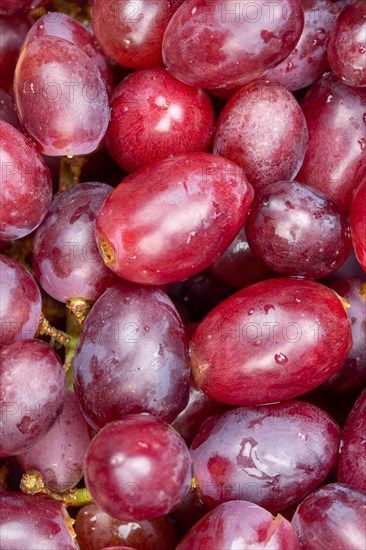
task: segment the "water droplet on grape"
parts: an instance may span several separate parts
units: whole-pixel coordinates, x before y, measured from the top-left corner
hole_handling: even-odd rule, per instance
[[[248,309],[248,315],[252,315],[254,313],[254,309],[250,309],[249,311]]]
[[[267,305],[269,304],[265,305],[264,306],[264,311],[266,315],[270,309],[274,309],[273,310],[275,309],[273,305]]]
[[[144,331],[147,332],[151,329],[150,328],[149,326],[144,326]]]
[[[161,344],[159,344],[158,354],[161,356],[163,355],[164,351],[164,346]]]
[[[359,51],[362,55],[363,54],[366,52],[366,48],[364,46],[360,46]]]
[[[280,365],[285,365],[288,361],[288,360],[287,356],[281,353],[279,353],[274,356],[276,363]]]
[[[293,68],[293,63],[290,61],[288,61],[286,69],[286,72],[288,72],[292,70]]]
[[[332,102],[333,96],[331,93],[330,96],[329,94],[326,100],[326,103],[328,103]]]
[[[366,150],[366,138],[362,138],[358,140],[359,145],[360,143],[361,149],[362,151]]]

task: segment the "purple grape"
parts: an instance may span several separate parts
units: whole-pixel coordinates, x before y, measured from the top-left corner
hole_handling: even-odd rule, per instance
[[[317,489],[303,501],[295,512],[292,523],[298,535],[301,550],[326,550],[331,549],[360,550],[366,548],[366,524],[365,519],[366,493],[346,485],[334,483]]]
[[[109,422],[117,420],[130,413],[148,412],[165,421],[172,422],[188,403],[189,385],[189,371],[184,327],[173,304],[166,294],[159,289],[139,286],[121,282],[105,292],[96,303],[85,321],[79,340],[74,360],[75,374],[75,390],[85,417],[92,427],[99,429]]]
[[[66,508],[59,502],[47,496],[31,496],[20,493],[0,493],[0,518],[1,546],[2,550],[79,550],[72,527],[72,521],[67,512]]]
[[[180,435],[170,426],[161,422],[149,415],[127,415],[124,419],[107,425],[93,438],[86,456],[85,471],[86,484],[96,503],[108,514],[124,521],[149,520],[168,514],[179,504],[188,491],[191,483],[191,462],[189,450]]]
[[[109,185],[94,182],[80,184],[73,188],[69,189],[57,197],[42,224],[35,233],[33,248],[33,266],[35,274],[41,285],[48,294],[57,300],[65,302],[73,298],[83,298],[89,301],[93,302],[109,287],[118,279],[105,265],[99,253],[94,236],[94,224],[97,213],[106,198],[113,189]]]
[[[0,79],[0,87],[5,89],[8,93],[12,94],[12,90],[15,67],[24,41],[28,31],[32,24],[32,20],[27,16],[22,15],[5,18],[0,18],[1,37],[0,46],[0,64],[1,68]],[[1,11],[1,7],[5,4],[7,0],[2,0],[0,7],[0,13]]]
[[[17,457],[20,465],[24,472],[35,470],[41,473],[46,487],[57,492],[65,492],[70,490],[79,482],[83,475],[83,465],[86,452],[90,442],[89,429],[81,412],[77,398],[72,392],[68,392],[62,411],[49,431],[27,451]]]
[[[41,317],[42,301],[39,289],[34,279],[24,267],[14,260],[0,254],[0,346],[17,341],[33,338],[37,330]]]
[[[22,132],[21,126],[18,117],[16,113],[14,104],[12,98],[2,89],[0,89],[0,120],[8,123],[21,132]]]
[[[336,462],[340,438],[338,426],[329,415],[317,407],[306,402],[290,401],[277,404],[254,407],[239,408],[209,418],[202,426],[191,447],[194,474],[197,480],[199,496],[208,507],[212,508],[221,503],[233,500],[249,500],[273,512],[281,510],[300,500],[318,486],[325,478]]]

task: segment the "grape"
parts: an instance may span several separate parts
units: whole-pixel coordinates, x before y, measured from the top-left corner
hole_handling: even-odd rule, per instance
[[[4,346],[0,350],[1,410],[1,419],[0,423],[2,436],[0,446],[0,456],[10,456],[22,453],[29,449],[46,434],[62,410],[66,396],[66,380],[60,359],[48,343],[33,339],[22,342],[18,342]]]
[[[336,462],[340,437],[338,426],[330,416],[319,408],[306,402],[291,401],[258,407],[238,408],[209,418],[202,426],[191,446],[191,454],[200,497],[207,506],[212,508],[221,503],[232,500],[249,500],[273,512],[281,510],[300,500],[318,486],[325,478]]]
[[[352,248],[349,233],[346,217],[336,205],[327,199],[325,195],[295,181],[281,181],[268,185],[258,192],[251,207],[246,226],[249,244],[254,253],[270,268],[283,274],[319,279],[333,272],[345,262]]]
[[[342,484],[333,483],[320,488],[307,497],[300,505],[295,513],[293,520],[293,525],[299,537],[301,550],[327,550],[331,548],[337,549],[360,550],[366,547],[365,509],[366,505],[366,493]]]
[[[94,237],[94,224],[97,213],[106,198],[114,188],[102,183],[91,182],[79,184],[75,187],[67,190],[56,198],[44,221],[35,234],[33,248],[33,266],[35,274],[41,285],[48,294],[57,300],[64,302],[73,298],[82,298],[93,302],[109,287],[116,281],[116,277],[105,265],[97,248]]]
[[[129,413],[149,412],[164,421],[171,422],[187,404],[189,388],[189,372],[184,327],[172,302],[164,292],[155,288],[134,286],[121,282],[104,293],[94,306],[83,326],[74,360],[75,376],[75,391],[86,419],[93,428],[98,429],[107,423],[119,419]]]
[[[76,20],[63,13],[49,12],[36,21],[28,33],[23,47],[35,38],[39,38],[43,36],[51,36],[64,39],[81,48],[98,68],[107,90],[109,94],[113,91],[113,77],[112,72],[105,57],[101,51],[97,46],[92,36],[84,26]]]
[[[191,483],[191,462],[189,450],[180,435],[172,428],[149,415],[128,415],[122,420],[107,425],[93,438],[86,456],[85,469],[86,484],[94,500],[106,513],[123,521],[149,520],[168,514],[178,505],[188,491]]]
[[[171,513],[171,517],[174,519],[175,523],[182,532],[185,533],[191,529],[201,518],[209,512],[209,510],[203,503],[198,496],[197,489],[191,488],[178,507]]]
[[[47,213],[52,199],[52,184],[50,172],[37,150],[18,130],[6,122],[0,120],[0,166],[1,176],[0,199],[1,204],[0,215],[0,239],[18,239],[29,234],[38,227]]]
[[[304,162],[296,179],[301,182],[321,191],[331,200],[347,212],[350,206],[352,195],[358,181],[359,175],[366,167],[365,151],[366,147],[366,128],[365,124],[366,102],[366,90],[352,88],[337,80],[332,73],[325,75],[311,87],[302,103],[302,107],[307,123],[309,134],[309,140]]]
[[[114,545],[129,545],[139,550],[174,550],[177,543],[177,534],[173,522],[167,517],[160,518],[149,521],[138,521],[124,522],[111,517],[95,504],[91,504],[82,508],[77,515],[74,527],[77,535],[77,539],[80,546],[80,550],[100,550],[103,546],[108,547]]]
[[[0,64],[1,68],[0,81],[0,86],[8,92],[11,92],[12,88],[14,73],[18,57],[27,33],[31,26],[31,21],[29,17],[25,16],[16,17],[0,19],[1,36],[0,47]],[[5,0],[0,4],[0,13],[3,5],[7,0]]]
[[[366,383],[366,349],[365,345],[366,337],[366,282],[359,278],[350,278],[346,279],[340,279],[328,285],[341,296],[346,299],[350,306],[347,310],[351,325],[353,345],[341,369],[338,371],[323,384],[322,388],[329,392],[336,393],[349,391],[356,388],[363,387]]]
[[[91,153],[99,147],[105,135],[109,121],[109,109],[106,88],[98,69],[83,50],[63,39],[50,36],[43,36],[29,42],[23,50],[16,67],[14,83],[14,93],[20,121],[24,130],[37,145],[41,152],[49,156],[80,155]]]
[[[90,441],[89,430],[80,409],[77,398],[72,392],[68,392],[64,403],[63,410],[47,433],[27,451],[17,457],[20,465],[24,472],[36,470],[41,473],[46,487],[57,492],[65,492],[70,490],[79,482],[83,475],[83,461]]]
[[[217,278],[226,283],[235,287],[242,288],[269,278],[276,275],[258,258],[253,254],[249,246],[245,228],[242,228],[238,235],[229,247],[224,253],[210,268],[210,272]]]
[[[366,274],[366,243],[365,239],[366,231],[366,217],[365,213],[366,195],[366,178],[365,176],[357,188],[352,200],[350,215],[350,224],[352,241],[357,259],[363,270]]]
[[[328,58],[330,66],[337,77],[342,80],[345,84],[356,87],[366,87],[366,50],[365,31],[366,5],[364,0],[354,0],[343,9],[337,21],[328,46]]]
[[[294,97],[284,86],[272,82],[256,82],[243,88],[232,97],[222,111],[218,121],[214,139],[213,152],[229,159],[241,166],[252,184],[256,190],[271,182],[295,177],[301,166],[305,153],[308,136],[305,119],[300,107]]]
[[[163,48],[164,63],[173,75],[187,84],[205,88],[217,88],[243,85],[259,77],[267,70],[277,65],[288,56],[299,40],[303,28],[304,18],[300,1],[279,0],[270,11],[267,3],[262,0],[256,3],[249,3],[243,0],[222,2],[221,0],[213,0],[209,3],[204,0],[186,0],[173,16],[164,35]]]
[[[253,197],[253,191],[242,170],[232,162],[221,157],[207,153],[189,153],[155,162],[124,179],[106,200],[97,217],[96,228],[97,240],[106,264],[122,278],[142,284],[164,284],[187,278],[203,270],[219,257],[229,245],[244,223]]]
[[[222,504],[209,513],[194,526],[178,545],[176,550],[189,550],[196,548],[200,550],[225,549],[244,549],[299,550],[299,545],[295,532],[290,523],[280,515],[274,517],[266,510],[252,503],[243,501],[234,501]]]
[[[366,456],[365,451],[366,429],[366,388],[361,394],[352,409],[347,419],[343,433],[343,444],[338,465],[338,481],[352,486],[357,489],[361,489],[366,492]]]
[[[13,101],[11,97],[2,89],[0,89],[0,120],[6,122],[11,125],[18,130],[22,131],[18,117],[16,113]]]
[[[183,0],[153,0],[140,0],[136,3],[123,0],[91,0],[91,21],[94,33],[101,47],[108,56],[121,66],[141,69],[162,65],[162,60],[161,46],[165,30],[170,19]]]
[[[111,102],[112,114],[106,140],[107,147],[111,155],[125,171],[132,172],[155,160],[177,154],[194,151],[206,151],[210,148],[215,120],[214,110],[208,94],[202,90],[192,88],[174,79],[166,69],[160,67],[135,72],[122,81],[114,91]]]
[[[212,399],[229,404],[246,405],[279,401],[300,395],[318,386],[341,367],[351,347],[352,342],[351,329],[347,314],[340,299],[335,292],[318,283],[307,280],[284,278],[278,278],[265,281],[239,291],[217,306],[201,323],[195,333],[190,345],[192,368],[197,386]]]
[[[4,0],[0,6],[0,15],[10,16],[12,15],[30,11],[34,9],[44,3],[45,3],[45,0]]]
[[[0,254],[0,346],[21,340],[25,340],[33,337],[37,330],[41,316],[42,301],[40,292],[33,278],[27,270],[14,260]]]
[[[335,26],[338,14],[336,6],[329,0],[301,0],[301,4],[304,11],[304,27],[300,39],[288,57],[278,65],[264,74],[261,79],[273,81],[277,82],[285,86],[292,91],[298,90],[306,87],[310,85],[320,78],[324,72],[328,69],[327,48],[330,36]]]

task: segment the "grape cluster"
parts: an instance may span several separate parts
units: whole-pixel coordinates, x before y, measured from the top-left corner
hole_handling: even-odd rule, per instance
[[[366,550],[366,1],[360,0],[24,0],[3,0],[0,6],[0,430],[0,548],[6,550]]]

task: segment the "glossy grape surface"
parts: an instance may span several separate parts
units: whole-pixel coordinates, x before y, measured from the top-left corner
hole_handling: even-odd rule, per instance
[[[280,181],[266,186],[258,192],[252,204],[246,225],[249,245],[255,254],[271,269],[286,275],[303,276],[308,278],[319,279],[333,272],[345,262],[352,248],[349,233],[346,215],[322,193],[316,191],[295,181]]]
[[[65,507],[59,502],[48,496],[30,496],[19,493],[0,493],[0,516],[1,546],[3,550],[42,550],[79,550],[72,531],[72,523]]]
[[[339,482],[348,484],[359,490],[366,491],[366,455],[365,451],[366,431],[366,388],[357,400],[348,417],[343,432],[343,443],[338,464],[338,480]]]
[[[38,287],[34,279],[31,275],[24,267],[14,260],[3,255],[0,255],[0,346],[22,340],[30,339],[35,335],[40,321],[42,304],[41,295]]]
[[[134,72],[122,81],[114,91],[111,101],[111,120],[106,139],[106,144],[111,155],[126,172],[130,173],[155,160],[182,153],[198,151],[206,151],[210,148],[215,120],[214,110],[210,98],[205,91],[188,86],[172,77],[166,69],[160,67]]]
[[[366,241],[365,237],[366,233],[366,177],[364,177],[357,188],[352,200],[350,214],[350,224],[352,241],[357,259],[363,270],[366,274]]]
[[[211,398],[224,403],[241,405],[258,404],[279,401],[300,395],[322,383],[341,367],[352,345],[351,329],[347,314],[340,299],[333,291],[318,283],[302,279],[279,278],[267,280],[239,291],[217,306],[199,325],[190,344],[190,350],[193,373],[198,387]]]
[[[11,93],[13,83],[14,73],[18,57],[28,31],[31,26],[31,21],[29,17],[25,16],[19,16],[21,17],[3,18],[0,19],[1,36],[0,47],[0,64],[1,68],[0,81],[0,87]]]
[[[174,76],[188,84],[205,88],[217,88],[243,85],[259,77],[267,70],[275,66],[288,56],[299,39],[302,31],[304,19],[300,1],[279,0],[269,11],[269,5],[262,1],[249,4],[244,0],[223,2],[219,0],[208,2],[204,0],[186,0],[169,22],[163,41],[163,57],[165,65]]]
[[[279,514],[275,518],[266,510],[252,503],[243,501],[234,501],[222,504],[205,516],[194,526],[178,545],[176,550],[190,550],[197,548],[204,550],[237,548],[244,549],[298,550],[299,546],[296,534],[290,523]]]
[[[220,503],[238,499],[251,501],[271,511],[279,511],[302,499],[321,483],[335,464],[337,458],[340,436],[338,426],[330,416],[319,408],[304,402],[290,401],[258,407],[238,408],[219,415],[214,415],[203,424],[191,447],[194,474],[197,480],[199,495],[205,504],[211,508]]]
[[[50,206],[52,198],[52,184],[50,172],[38,151],[18,130],[6,122],[0,120],[0,175],[1,179],[0,196],[0,239],[8,240],[21,238],[29,234],[40,225]]]
[[[149,521],[138,521],[124,522],[111,517],[95,504],[91,504],[84,507],[78,512],[74,528],[76,532],[80,550],[99,550],[103,547],[109,547],[113,545],[129,545],[139,550],[174,550],[177,543],[177,534],[172,521],[167,517],[160,518]]]
[[[295,513],[292,522],[300,541],[301,550],[327,550],[331,548],[337,549],[360,550],[366,547],[366,532],[365,519],[366,493],[342,484],[333,483],[320,488],[307,497],[300,505]]]
[[[242,170],[229,160],[207,153],[190,153],[155,162],[124,179],[106,200],[97,217],[96,230],[97,240],[106,264],[122,278],[142,284],[164,284],[185,279],[203,270],[219,257],[229,245],[244,223],[253,197],[253,191]]]
[[[362,0],[354,0],[344,8],[338,18],[328,46],[328,60],[334,74],[347,85],[355,87],[366,87],[366,45],[365,32],[366,10],[366,3]]]
[[[241,166],[255,189],[259,189],[268,183],[281,180],[294,178],[300,169],[305,153],[308,136],[305,118],[298,103],[290,92],[280,84],[269,82],[256,82],[243,87],[231,98],[222,111],[218,121],[214,138],[213,152],[229,159]]]
[[[302,103],[302,107],[307,123],[309,134],[309,141],[304,161],[297,178],[297,180],[323,192],[326,196],[345,210],[349,211],[352,195],[362,172],[366,169],[366,127],[365,123],[366,103],[366,90],[353,88],[342,83],[331,73],[327,73],[317,82],[310,89]]]
[[[79,184],[56,197],[46,217],[34,236],[32,261],[35,274],[41,285],[48,294],[57,300],[64,302],[72,298],[82,298],[93,302],[109,287],[118,279],[105,265],[99,253],[94,236],[94,226],[96,216],[105,199],[114,189],[110,186],[102,183],[91,182]]]
[[[85,471],[86,484],[95,501],[105,512],[123,521],[150,520],[168,514],[179,504],[189,489],[192,475],[190,453],[183,439],[171,426],[160,422],[150,415],[128,415],[124,419],[105,426],[92,441],[86,456]]]
[[[83,469],[84,457],[90,442],[89,429],[80,409],[79,403],[74,393],[68,392],[61,412],[53,425],[45,435],[27,451],[17,457],[23,471],[37,471],[41,473],[46,487],[57,492],[65,492],[70,490],[79,482],[83,475]]]
[[[188,403],[189,383],[189,374],[186,341],[184,327],[172,302],[164,292],[158,289],[131,285],[121,282],[104,293],[94,306],[83,326],[74,360],[75,374],[75,391],[78,397],[84,414],[90,424],[97,429],[130,413],[148,412],[165,421],[172,422]]]
[[[104,82],[98,69],[83,50],[64,39],[48,36],[43,36],[28,43],[22,52],[17,64],[14,83],[14,92],[18,114],[25,133],[30,136],[42,153],[52,156],[79,155],[91,153],[99,147],[105,135],[109,121],[109,112],[108,97]]]

